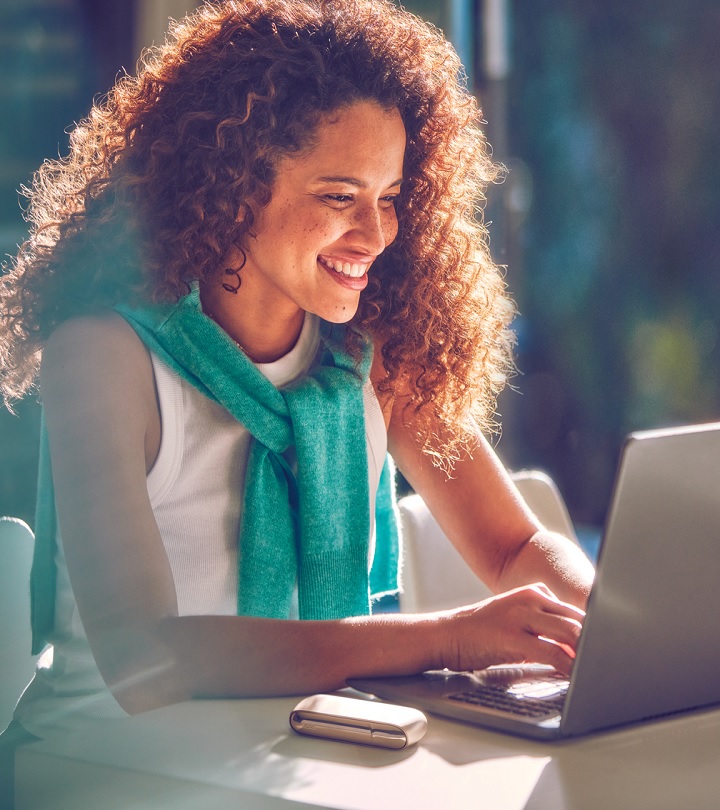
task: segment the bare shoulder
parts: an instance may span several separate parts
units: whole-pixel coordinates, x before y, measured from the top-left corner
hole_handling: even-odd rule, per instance
[[[396,384],[389,386],[387,382],[388,378],[388,372],[383,361],[382,349],[384,341],[379,336],[374,336],[373,339],[374,348],[373,353],[373,360],[370,373],[370,378],[377,398],[386,423],[386,427],[389,427],[394,405]]]
[[[52,333],[43,351],[40,378],[40,386],[48,427],[57,442],[72,435],[77,440],[91,439],[99,445],[116,432],[125,436],[129,443],[134,435],[143,447],[149,464],[153,461],[160,434],[160,424],[152,363],[149,352],[132,328],[117,314],[109,311],[105,314],[79,317],[63,323]]]
[[[60,325],[51,335],[43,351],[41,370],[41,389],[44,393],[49,389],[72,387],[79,393],[91,389],[96,396],[105,390],[111,394],[118,390],[124,390],[128,396],[145,392],[153,386],[152,365],[148,351],[129,324],[116,313],[107,313],[75,318]]]
[[[42,367],[44,372],[65,368],[75,365],[89,365],[89,372],[96,363],[106,368],[108,359],[118,360],[125,356],[132,365],[143,360],[149,363],[149,355],[141,341],[126,321],[116,313],[109,311],[105,313],[90,315],[74,318],[63,323],[53,331],[43,351]]]
[[[414,387],[412,383],[412,374],[405,368],[401,367],[396,377],[390,382],[389,375],[383,360],[383,351],[384,339],[380,336],[375,335],[373,361],[370,376],[389,429],[392,425],[393,429],[413,430],[412,419],[414,413],[413,404],[416,396]]]

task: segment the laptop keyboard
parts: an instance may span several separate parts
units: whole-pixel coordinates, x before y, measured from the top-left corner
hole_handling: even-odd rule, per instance
[[[472,690],[446,695],[451,700],[467,704],[480,706],[528,718],[537,718],[556,715],[561,712],[566,696],[567,686],[552,686],[536,684],[531,685],[525,684],[530,688],[518,691],[511,691],[505,686],[482,685]]]

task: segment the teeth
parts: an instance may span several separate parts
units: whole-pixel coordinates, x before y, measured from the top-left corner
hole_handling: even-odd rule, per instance
[[[355,278],[359,278],[365,274],[369,265],[365,263],[361,264],[357,263],[352,263],[345,261],[337,261],[322,257],[321,256],[320,261],[326,267],[344,275]]]

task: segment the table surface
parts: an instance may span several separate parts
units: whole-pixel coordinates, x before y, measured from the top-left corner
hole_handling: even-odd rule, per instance
[[[624,808],[714,808],[720,806],[720,708],[571,741],[537,743],[430,716],[428,732],[420,744],[407,750],[394,751],[298,736],[288,726],[288,715],[299,698],[192,701],[105,724],[57,742],[42,741],[20,748],[16,758],[16,810],[154,807],[193,808],[341,808],[345,810],[405,810],[484,808],[495,810],[620,810]]]

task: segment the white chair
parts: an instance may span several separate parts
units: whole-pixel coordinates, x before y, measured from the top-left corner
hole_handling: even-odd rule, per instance
[[[15,704],[22,691],[33,675],[36,659],[31,653],[30,602],[30,572],[32,560],[34,538],[31,529],[21,520],[8,517],[0,517],[0,732],[10,721]]]
[[[428,612],[472,603],[490,596],[491,592],[471,570],[446,536],[419,495],[413,494],[400,498],[399,505],[404,543],[403,590],[399,598],[399,609],[405,613]],[[513,481],[527,504],[546,528],[563,534],[577,543],[575,531],[562,496],[551,478],[540,471],[523,471],[512,474]]]

